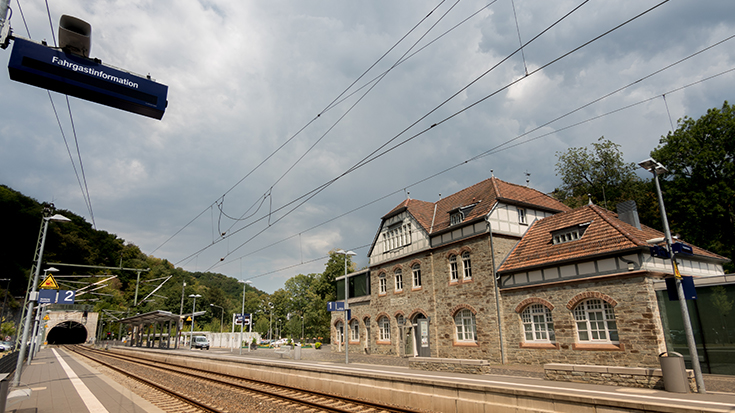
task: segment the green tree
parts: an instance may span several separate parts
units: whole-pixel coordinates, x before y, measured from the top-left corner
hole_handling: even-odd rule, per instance
[[[642,181],[635,173],[636,167],[634,163],[625,163],[619,145],[600,136],[597,143],[592,143],[592,150],[584,147],[572,148],[563,153],[557,152],[556,174],[561,178],[562,184],[554,193],[555,197],[571,207],[581,206],[588,202],[588,195],[592,197],[593,202],[613,211],[617,202],[632,199],[635,191],[639,189]]]
[[[735,109],[725,101],[721,109],[713,108],[708,110],[706,114],[696,120],[688,117],[679,120],[677,130],[661,137],[660,144],[651,154],[653,158],[662,163],[668,170],[661,185],[672,232],[680,234],[684,240],[731,259],[735,259],[735,164]],[[725,267],[731,273],[735,268],[732,261]]]

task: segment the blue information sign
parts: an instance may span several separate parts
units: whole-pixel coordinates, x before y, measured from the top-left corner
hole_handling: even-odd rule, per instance
[[[335,302],[328,302],[328,311],[344,311],[344,302],[342,301],[339,301]]]
[[[75,304],[75,290],[58,290],[40,289],[39,292],[38,303],[41,304]]]
[[[59,291],[55,290],[41,289],[39,292],[38,303],[41,304],[45,304],[56,303],[56,298]]]
[[[105,65],[101,61],[72,54],[16,36],[8,66],[10,79],[131,112],[161,120],[167,105],[167,86],[128,72]]]
[[[683,289],[684,295],[686,300],[696,300],[697,298],[696,289],[693,281],[693,277],[689,276],[682,276],[681,282]],[[665,280],[667,288],[668,297],[670,301],[678,301],[679,299],[677,290],[675,282],[676,282],[675,278],[666,278]]]

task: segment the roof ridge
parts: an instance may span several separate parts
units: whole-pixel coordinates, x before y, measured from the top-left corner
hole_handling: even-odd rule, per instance
[[[498,197],[502,197],[500,195],[500,191],[497,185],[496,181],[499,180],[499,179],[493,176],[493,177],[490,178],[490,180],[492,184],[493,189],[495,193],[496,198]]]
[[[634,237],[627,231],[615,222],[602,211],[603,208],[593,204],[591,205],[586,205],[605,221],[614,228],[622,235],[635,244],[639,246],[645,246],[648,244],[641,243],[638,239]]]

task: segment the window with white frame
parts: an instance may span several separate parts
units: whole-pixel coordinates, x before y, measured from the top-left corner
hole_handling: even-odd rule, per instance
[[[379,341],[390,341],[391,337],[390,336],[390,322],[388,317],[383,316],[378,320],[379,332]]]
[[[580,239],[583,235],[587,228],[592,222],[588,222],[569,227],[554,231],[551,233],[552,237],[552,242],[554,245],[573,241]]]
[[[452,213],[450,216],[450,226],[456,225],[462,222],[463,218],[463,216],[461,212],[455,212],[457,213]]]
[[[454,282],[459,280],[459,276],[457,264],[457,256],[453,254],[449,257],[449,261],[450,281]]]
[[[527,224],[526,211],[526,209],[522,208],[517,208],[518,216],[518,220],[519,224]]]
[[[360,340],[359,331],[359,323],[357,320],[353,320],[355,321],[350,322],[350,329],[351,333],[350,340],[353,341],[358,341]]]
[[[463,309],[456,314],[454,319],[456,328],[457,337],[457,341],[462,342],[476,342],[476,330],[475,315],[468,309]]]
[[[385,252],[408,245],[412,243],[412,227],[410,223],[405,223],[407,224],[397,225],[386,229],[382,234],[384,249]]]
[[[471,267],[470,253],[466,251],[462,254],[463,277],[465,280],[469,280],[472,278]]]
[[[612,306],[606,302],[600,299],[589,299],[578,304],[573,311],[577,329],[579,342],[618,344],[618,334],[615,316]]]
[[[382,272],[379,276],[379,294],[383,295],[387,293],[387,283],[386,274]]]
[[[422,284],[421,277],[421,269],[419,264],[416,264],[412,266],[412,288],[416,289],[417,288],[421,288]]]
[[[340,320],[340,322],[338,322],[336,326],[337,334],[337,338],[338,342],[343,342],[344,340],[344,333],[343,324]]]
[[[551,312],[546,306],[539,304],[533,304],[528,306],[522,311],[521,316],[524,332],[526,342],[555,342],[555,336]]]
[[[394,271],[395,285],[395,291],[399,292],[403,290],[403,286],[402,271],[401,269],[397,269]]]

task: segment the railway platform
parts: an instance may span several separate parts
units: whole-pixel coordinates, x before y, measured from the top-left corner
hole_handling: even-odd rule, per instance
[[[579,398],[591,398],[639,404],[642,412],[648,410],[644,406],[671,406],[673,411],[716,412],[735,412],[735,377],[727,377],[716,383],[716,377],[707,377],[708,394],[684,394],[645,389],[636,389],[574,383],[551,382],[543,379],[543,369],[536,366],[499,366],[489,375],[477,375],[409,370],[406,360],[400,358],[350,354],[350,366],[344,366],[344,353],[332,352],[328,349],[316,350],[303,349],[301,360],[284,360],[272,349],[260,349],[250,352],[225,349],[199,350],[179,350],[137,349],[141,352],[196,358],[206,363],[234,362],[239,363],[257,362],[293,370],[322,370],[359,376],[360,381],[371,379],[410,383],[438,383],[450,381],[454,385],[476,390],[504,387],[506,393],[543,392],[572,400]],[[23,371],[22,380],[23,388],[31,390],[31,396],[8,406],[6,412],[19,413],[72,413],[163,412],[158,408],[96,370],[79,357],[60,347],[43,348],[35,360]],[[631,411],[624,408],[613,411]]]
[[[19,413],[138,413],[142,412],[163,413],[160,409],[99,372],[77,357],[71,356],[69,352],[59,348],[45,348],[40,350],[36,358],[24,368],[19,389],[12,389],[6,405],[6,412]]]

